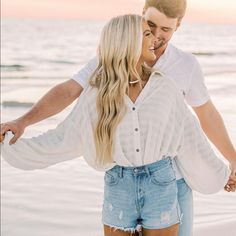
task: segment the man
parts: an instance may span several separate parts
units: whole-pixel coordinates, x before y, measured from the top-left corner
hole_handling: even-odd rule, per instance
[[[230,140],[221,117],[211,101],[204,83],[204,79],[199,65],[194,56],[188,53],[183,52],[172,45],[169,42],[173,35],[180,25],[186,9],[186,0],[146,0],[143,13],[144,17],[151,28],[152,32],[156,39],[155,48],[155,53],[157,57],[155,61],[146,62],[151,66],[157,68],[174,81],[182,93],[186,101],[193,109],[197,115],[204,131],[211,141],[231,164],[232,170],[232,180],[236,171],[236,152]],[[15,134],[10,143],[14,143],[23,133],[26,127],[58,113],[74,101],[81,93],[87,84],[92,72],[96,68],[97,62],[94,58],[80,71],[70,80],[58,85],[50,90],[39,102],[35,104],[31,110],[18,119],[1,125],[1,135],[10,130]],[[180,226],[179,236],[190,236],[192,233],[193,217],[192,193],[191,189],[187,186],[178,170],[177,165],[175,167],[178,189],[178,198],[182,214],[182,223]]]

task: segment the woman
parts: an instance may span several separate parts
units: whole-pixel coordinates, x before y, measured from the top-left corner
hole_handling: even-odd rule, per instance
[[[103,215],[104,232],[105,236],[123,236],[135,234],[137,225],[141,223],[144,236],[162,235],[169,236],[177,236],[181,215],[177,198],[177,190],[175,173],[172,164],[172,158],[177,157],[177,161],[181,171],[190,187],[202,193],[215,193],[224,187],[230,174],[229,168],[215,156],[197,122],[185,105],[182,98],[173,82],[158,72],[152,71],[144,65],[144,61],[155,60],[154,39],[149,27],[138,15],[125,15],[111,20],[103,29],[98,49],[99,64],[94,72],[89,85],[83,92],[76,106],[68,117],[57,128],[37,137],[29,139],[21,139],[14,145],[8,146],[9,133],[6,137],[6,141],[2,148],[2,153],[5,160],[15,167],[27,170],[45,168],[51,165],[83,155],[88,164],[97,170],[106,171],[105,180]]]

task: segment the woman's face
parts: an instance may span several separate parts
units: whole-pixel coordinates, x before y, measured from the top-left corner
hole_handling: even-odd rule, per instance
[[[142,44],[142,48],[141,59],[144,61],[152,61],[156,59],[156,54],[155,56],[154,49],[155,37],[153,35],[149,26],[145,20],[143,20],[142,23],[143,37]]]

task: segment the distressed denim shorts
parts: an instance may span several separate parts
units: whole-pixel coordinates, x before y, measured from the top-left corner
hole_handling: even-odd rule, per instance
[[[102,218],[103,224],[119,230],[134,232],[140,224],[143,228],[150,229],[162,229],[180,223],[180,208],[178,202],[178,194],[177,183],[173,167],[172,166],[172,159],[169,157],[166,158],[154,163],[138,167],[128,167],[116,166],[109,170],[105,173],[104,198]]]

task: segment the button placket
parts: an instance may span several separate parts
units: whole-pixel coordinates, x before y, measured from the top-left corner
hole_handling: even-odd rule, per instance
[[[138,117],[137,108],[133,106],[132,108],[133,114],[133,125],[134,129],[133,127],[134,133],[133,131],[134,139],[134,150],[136,158],[136,160],[139,160],[141,164],[141,146],[140,133],[138,132],[140,127],[139,124]]]

